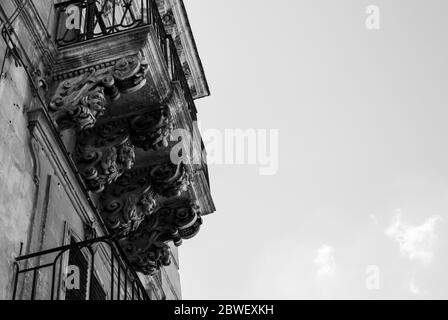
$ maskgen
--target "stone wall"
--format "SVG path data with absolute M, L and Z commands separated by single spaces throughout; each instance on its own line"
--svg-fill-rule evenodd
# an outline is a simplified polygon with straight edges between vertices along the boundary
M 29 116 L 27 112 L 38 102 L 33 98 L 29 82 L 23 68 L 15 66 L 13 59 L 9 58 L 5 61 L 4 76 L 0 81 L 0 99 L 1 103 L 0 114 L 0 299 L 10 299 L 12 292 L 13 260 L 20 255 L 52 248 L 62 245 L 64 234 L 64 227 L 66 223 L 83 239 L 84 235 L 84 224 L 88 222 L 86 216 L 94 216 L 94 212 L 89 212 L 89 206 L 82 193 L 80 186 L 70 180 L 66 173 L 70 170 L 68 163 L 63 159 L 61 151 L 55 141 L 49 140 L 52 133 L 48 132 L 48 128 L 43 128 L 41 132 L 31 135 L 29 128 Z
M 13 56 L 7 53 L 5 40 L 0 39 L 0 63 L 3 67 L 0 82 L 0 299 L 11 299 L 14 273 L 14 259 L 21 255 L 57 247 L 63 244 L 65 225 L 69 225 L 80 238 L 84 240 L 84 225 L 94 218 L 94 214 L 79 184 L 71 171 L 70 165 L 44 116 L 36 110 L 43 108 L 36 97 L 27 74 L 23 66 L 18 66 Z M 22 21 L 18 19 L 14 25 L 26 53 L 23 57 L 25 61 L 30 60 L 36 67 L 40 64 L 33 44 Z M 13 0 L 1 3 L 7 15 L 14 7 Z M 46 20 L 48 18 L 48 1 L 39 1 L 39 12 L 47 12 Z M 34 129 L 30 130 L 30 112 L 34 114 L 35 122 Z
M 33 198 L 36 189 L 33 179 L 33 166 L 29 143 L 29 135 L 27 119 L 25 111 L 29 106 L 31 94 L 26 76 L 23 69 L 16 68 L 11 58 L 5 60 L 5 43 L 1 40 L 0 47 L 0 56 L 4 65 L 3 74 L 0 80 L 0 299 L 10 299 L 14 258 L 18 256 L 22 242 L 26 248 L 28 241 L 28 232 L 33 211 Z

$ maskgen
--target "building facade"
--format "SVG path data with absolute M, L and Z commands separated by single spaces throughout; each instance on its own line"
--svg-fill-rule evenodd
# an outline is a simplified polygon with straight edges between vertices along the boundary
M 2 67 L 0 86 L 0 299 L 63 299 L 68 300 L 181 299 L 178 249 L 183 242 L 197 235 L 207 215 L 215 211 L 210 189 L 205 149 L 199 134 L 195 100 L 209 95 L 208 86 L 182 0 L 83 0 L 61 1 L 39 0 L 7 0 L 0 3 L 1 32 L 0 55 Z

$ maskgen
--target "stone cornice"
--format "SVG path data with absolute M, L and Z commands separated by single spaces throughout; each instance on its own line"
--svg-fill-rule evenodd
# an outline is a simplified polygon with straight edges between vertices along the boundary
M 197 99 L 211 95 L 202 64 L 191 28 L 183 0 L 158 0 L 160 10 L 167 29 L 174 39 L 178 49 L 179 55 L 189 82 L 193 98 Z
M 203 161 L 199 164 L 190 162 L 194 159 L 189 158 L 188 166 L 190 171 L 194 173 L 193 178 L 193 182 L 189 188 L 191 196 L 197 201 L 198 201 L 203 215 L 207 215 L 215 212 L 216 209 L 210 191 L 210 187 L 203 168 L 208 165 Z M 188 109 L 188 104 L 185 99 L 180 84 L 175 82 L 172 87 L 174 88 L 172 97 L 169 102 L 174 120 L 174 128 L 182 128 L 188 131 L 193 135 L 193 131 L 199 134 L 198 125 L 193 123 L 193 119 L 191 118 L 191 114 Z M 194 152 L 198 152 L 200 157 L 206 156 L 205 155 L 198 140 L 193 140 L 194 146 Z M 185 146 L 185 150 L 189 150 L 189 146 Z
M 164 58 L 153 26 L 149 25 L 125 32 L 95 39 L 74 45 L 67 46 L 60 50 L 60 55 L 54 66 L 53 71 L 52 78 L 57 81 L 73 78 L 87 73 L 109 68 L 124 57 L 142 53 L 144 58 L 148 62 L 149 73 L 155 86 L 155 88 L 161 102 L 165 101 L 171 94 L 171 88 L 170 77 L 166 62 Z
M 60 49 L 60 54 L 55 64 L 52 75 L 54 80 L 60 80 L 74 77 L 85 73 L 89 71 L 101 69 L 114 65 L 116 61 L 126 56 L 138 54 L 141 50 L 149 42 L 148 34 L 151 27 L 148 25 L 125 32 L 86 41 L 66 46 Z

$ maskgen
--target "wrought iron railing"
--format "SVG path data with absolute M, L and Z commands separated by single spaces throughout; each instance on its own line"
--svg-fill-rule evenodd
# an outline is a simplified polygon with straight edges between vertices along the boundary
M 160 39 L 165 39 L 163 23 L 159 14 L 155 0 L 73 0 L 60 3 L 54 5 L 57 13 L 57 24 L 58 28 L 56 38 L 56 43 L 61 47 L 123 32 L 150 25 L 154 25 Z
M 49 250 L 16 258 L 15 266 L 15 274 L 13 292 L 13 300 L 71 300 L 75 299 L 88 300 L 98 299 L 105 300 L 150 300 L 149 296 L 135 271 L 134 271 L 119 245 L 113 240 L 108 237 L 103 237 L 97 239 L 75 243 Z M 79 283 L 77 287 L 68 286 L 74 276 L 80 277 L 75 280 Z M 76 267 L 78 273 L 69 274 Z

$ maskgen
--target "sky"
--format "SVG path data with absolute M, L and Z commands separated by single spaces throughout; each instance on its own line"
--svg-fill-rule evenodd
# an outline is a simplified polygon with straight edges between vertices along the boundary
M 212 192 L 218 211 L 207 217 L 199 236 L 182 244 L 180 252 L 183 299 L 448 299 L 448 257 L 443 254 L 448 248 L 448 38 L 447 2 L 443 0 L 275 0 L 184 0 L 212 94 L 196 102 L 203 132 L 237 129 L 278 130 L 278 171 L 272 175 L 261 175 L 258 165 L 209 164 Z M 380 14 L 380 29 L 369 30 L 366 26 L 366 7 L 376 5 Z

